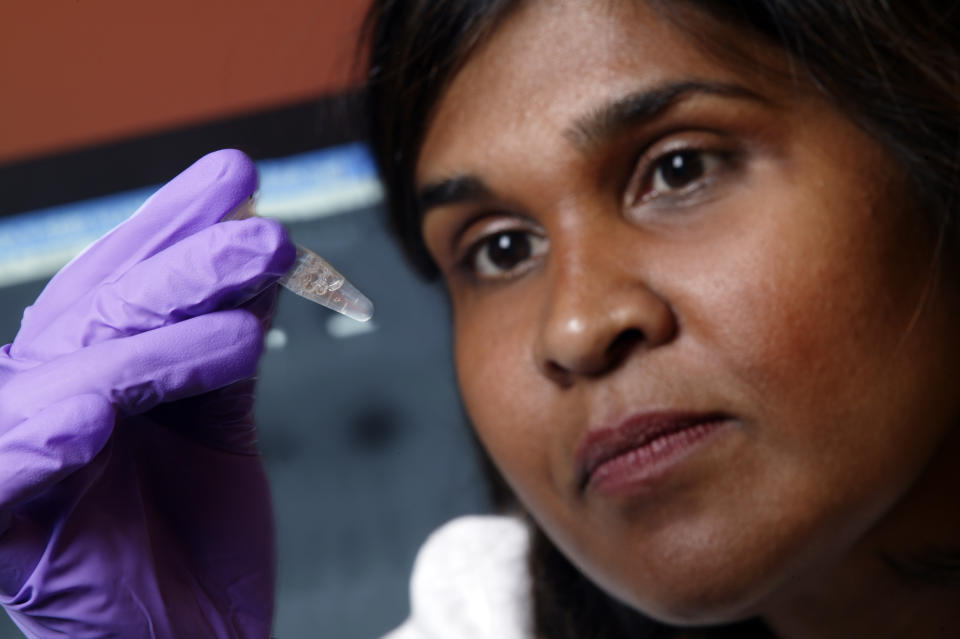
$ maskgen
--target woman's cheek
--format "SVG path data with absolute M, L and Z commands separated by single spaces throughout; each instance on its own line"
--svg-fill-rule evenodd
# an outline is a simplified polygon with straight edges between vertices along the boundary
M 928 349 L 919 344 L 911 357 L 908 328 L 922 297 L 925 266 L 931 247 L 921 235 L 914 237 L 904 211 L 897 207 L 898 197 L 879 199 L 874 192 L 851 187 L 853 179 L 831 183 L 826 177 L 809 181 L 820 189 L 778 187 L 779 195 L 760 199 L 767 206 L 750 235 L 744 235 L 739 266 L 717 266 L 729 275 L 723 290 L 702 306 L 723 320 L 700 323 L 703 355 L 715 359 L 718 369 L 728 376 L 746 417 L 745 429 L 769 461 L 767 472 L 791 476 L 797 492 L 817 493 L 819 484 L 837 487 L 829 497 L 818 495 L 838 507 L 873 500 L 866 493 L 887 494 L 894 483 L 877 476 L 879 469 L 892 463 L 910 447 L 919 459 L 924 447 L 905 438 L 903 409 L 916 401 L 917 385 L 925 374 L 917 363 Z M 916 371 L 914 379 L 900 379 L 898 371 Z M 907 473 L 917 459 L 898 464 Z
M 462 396 L 475 431 L 497 467 L 520 501 L 542 522 L 555 516 L 563 518 L 569 516 L 569 504 L 564 502 L 569 477 L 565 477 L 564 450 L 570 437 L 576 437 L 569 427 L 580 418 L 577 407 L 559 402 L 558 390 L 538 369 L 533 348 L 539 316 L 537 291 L 527 288 L 520 297 L 496 304 L 460 305 L 455 314 L 455 351 Z
M 536 463 L 536 457 L 528 453 L 540 438 L 536 434 L 539 425 L 537 420 L 531 420 L 528 415 L 535 413 L 541 388 L 537 388 L 535 364 L 532 358 L 527 328 L 523 326 L 514 313 L 491 304 L 500 312 L 488 310 L 488 305 L 475 302 L 456 309 L 455 326 L 455 351 L 459 381 L 465 406 L 480 439 L 502 469 L 506 471 L 514 459 L 521 465 Z

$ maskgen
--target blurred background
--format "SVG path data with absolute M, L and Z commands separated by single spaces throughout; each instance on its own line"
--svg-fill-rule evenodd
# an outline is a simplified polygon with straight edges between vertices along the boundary
M 359 111 L 361 66 L 356 47 L 365 0 L 226 0 L 132 3 L 119 0 L 0 3 L 0 283 L 0 345 L 13 339 L 24 308 L 32 302 L 50 276 L 79 250 L 130 215 L 153 190 L 207 152 L 226 147 L 241 148 L 257 161 L 261 177 L 259 211 L 285 221 L 294 239 L 324 255 L 376 303 L 376 315 L 370 324 L 358 324 L 284 292 L 261 368 L 257 420 L 275 499 L 279 540 L 279 595 L 274 634 L 279 639 L 307 637 L 373 638 L 400 623 L 408 612 L 407 583 L 416 550 L 433 528 L 457 515 L 490 508 L 476 453 L 456 393 L 450 355 L 448 316 L 442 291 L 413 277 L 385 229 L 380 190 L 366 146 Z M 5 616 L 0 614 L 0 639 L 22 636 Z

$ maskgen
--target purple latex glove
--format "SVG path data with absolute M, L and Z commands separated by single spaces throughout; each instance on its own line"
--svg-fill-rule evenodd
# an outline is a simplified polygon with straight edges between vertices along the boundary
M 253 380 L 276 294 L 271 283 L 291 266 L 295 251 L 280 224 L 259 218 L 216 223 L 256 189 L 256 173 L 251 161 L 238 151 L 219 151 L 201 159 L 149 199 L 135 215 L 61 270 L 27 311 L 14 342 L 0 349 L 0 602 L 29 638 L 268 638 L 273 612 L 275 565 L 272 509 L 252 419 Z

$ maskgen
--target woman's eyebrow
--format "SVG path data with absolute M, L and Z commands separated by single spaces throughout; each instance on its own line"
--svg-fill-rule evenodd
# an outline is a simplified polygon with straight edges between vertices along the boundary
M 564 137 L 579 150 L 588 152 L 606 144 L 627 130 L 654 119 L 689 97 L 699 94 L 744 98 L 765 103 L 771 102 L 759 94 L 743 86 L 731 83 L 689 80 L 668 82 L 651 88 L 621 96 L 601 105 L 578 118 L 564 133 Z
M 584 152 L 588 152 L 615 139 L 626 130 L 654 119 L 685 99 L 698 94 L 743 98 L 766 103 L 771 101 L 739 84 L 691 80 L 670 82 L 616 98 L 588 112 L 576 120 L 563 134 L 574 146 Z M 434 207 L 470 202 L 489 201 L 495 197 L 492 189 L 475 175 L 465 174 L 428 183 L 417 191 L 417 204 L 421 216 Z
M 489 200 L 493 198 L 493 192 L 482 180 L 472 175 L 461 175 L 426 184 L 418 190 L 417 199 L 418 207 L 421 215 L 431 208 L 451 204 Z

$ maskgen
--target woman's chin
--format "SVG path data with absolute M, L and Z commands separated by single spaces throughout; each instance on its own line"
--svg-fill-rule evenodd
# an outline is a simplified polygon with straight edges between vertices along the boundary
M 761 602 L 765 600 L 766 591 L 762 584 L 734 584 L 727 581 L 714 583 L 707 580 L 693 580 L 674 588 L 668 588 L 663 583 L 655 593 L 623 593 L 620 599 L 646 616 L 668 625 L 682 627 L 715 626 L 734 623 L 760 615 Z
M 648 616 L 666 624 L 685 627 L 723 625 L 761 616 L 783 589 L 795 567 L 788 553 L 778 553 L 776 547 L 736 546 L 725 548 L 692 548 L 681 546 L 647 555 L 642 563 L 621 562 L 613 568 L 608 562 L 603 569 L 593 565 L 580 565 L 581 570 L 611 595 Z

